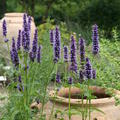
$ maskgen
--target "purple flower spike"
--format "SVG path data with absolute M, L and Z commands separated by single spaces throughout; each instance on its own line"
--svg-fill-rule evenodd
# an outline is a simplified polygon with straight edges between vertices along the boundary
M 17 86 L 18 91 L 22 91 L 20 85 L 18 83 Z
M 21 30 L 19 30 L 17 41 L 17 51 L 20 50 L 21 46 Z
M 84 67 L 85 57 L 85 42 L 83 38 L 81 38 L 79 39 L 79 43 L 80 49 L 79 47 L 80 60 L 81 65 Z
M 66 46 L 64 46 L 64 62 L 68 62 L 68 47 Z
M 17 51 L 14 38 L 12 38 L 12 47 L 10 52 L 11 56 L 12 63 L 16 66 L 15 67 L 19 65 L 19 60 Z
M 30 61 L 34 62 L 36 56 L 35 56 L 33 52 L 30 52 L 29 55 Z
M 28 52 L 29 52 L 30 48 L 30 32 L 29 25 L 27 21 L 27 14 L 24 14 L 23 17 L 23 30 L 24 32 L 22 34 L 23 39 L 22 37 L 23 41 L 22 39 L 23 43 L 22 41 L 23 44 L 22 44 L 25 51 Z
M 92 78 L 95 79 L 96 79 L 96 70 L 92 70 Z
M 91 79 L 92 77 L 92 68 L 89 58 L 86 58 L 85 73 L 85 75 L 87 79 Z
M 33 62 L 36 57 L 37 52 L 38 40 L 38 32 L 36 28 L 35 30 L 34 37 L 32 47 L 32 51 L 30 53 L 30 58 Z
M 6 38 L 4 38 L 4 42 L 7 43 L 9 40 Z
M 21 80 L 21 76 L 19 76 L 18 79 L 19 83 L 23 82 Z
M 24 87 L 19 84 L 18 83 L 17 88 L 20 92 L 23 91 L 24 91 Z
M 22 29 L 22 45 L 24 48 L 25 40 L 24 29 L 23 31 Z
M 83 82 L 84 78 L 84 72 L 81 70 L 80 69 L 79 75 L 79 79 L 81 83 Z
M 70 70 L 71 70 L 77 73 L 77 67 L 76 54 L 76 44 L 73 34 L 71 37 L 71 57 L 70 55 L 71 61 Z
M 17 89 L 20 91 L 24 91 L 24 88 L 22 84 L 21 76 L 19 76 L 18 79 Z
M 61 54 L 61 39 L 60 32 L 58 27 L 57 26 L 54 32 L 54 62 L 57 63 L 60 58 Z
M 73 81 L 72 77 L 69 77 L 68 80 L 68 84 L 72 84 L 73 82 Z
M 28 28 L 31 32 L 31 23 L 32 19 L 30 15 L 28 18 Z
M 92 43 L 93 43 L 92 47 L 92 51 L 94 55 L 98 54 L 99 52 L 99 38 L 98 31 L 98 27 L 95 23 L 95 25 L 93 25 L 92 36 Z
M 7 29 L 6 20 L 3 20 L 3 25 L 2 23 L 3 31 L 3 36 L 6 37 L 7 33 Z
M 2 29 L 3 27 L 3 32 L 4 42 L 8 42 L 8 39 L 6 38 L 7 34 L 7 25 L 5 20 L 3 20 Z
M 61 83 L 60 74 L 58 72 L 56 75 L 56 81 L 57 83 Z
M 50 42 L 52 46 L 54 43 L 54 30 L 50 30 Z
M 41 61 L 41 48 L 43 48 L 39 45 L 37 53 L 37 62 L 40 63 Z
M 27 15 L 28 14 L 24 13 L 23 18 L 23 28 L 25 29 L 26 28 L 27 20 Z
M 32 47 L 32 51 L 35 55 L 37 52 L 37 47 L 38 43 L 37 45 L 38 41 L 38 31 L 39 30 L 35 29 L 34 37 Z
M 28 66 L 24 66 L 24 71 L 29 70 L 29 66 L 27 65 Z

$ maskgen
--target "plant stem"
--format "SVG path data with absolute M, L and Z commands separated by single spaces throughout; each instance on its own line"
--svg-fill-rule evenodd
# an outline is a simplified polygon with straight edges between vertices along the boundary
M 31 70 L 33 72 L 32 70 L 33 69 L 35 69 L 34 73 L 32 75 L 31 83 L 29 84 L 31 84 L 30 87 L 30 95 L 32 95 L 32 92 L 35 92 L 31 90 L 35 89 L 34 88 L 35 83 L 34 82 L 35 80 L 34 79 L 36 75 L 36 73 L 39 67 L 39 65 L 36 66 L 33 62 L 31 66 Z M 32 66 L 33 66 L 33 67 L 32 68 Z
M 84 97 L 84 90 L 82 86 L 83 93 L 80 94 L 82 94 L 82 120 L 84 120 L 84 109 L 83 108 L 84 108 L 83 104 L 85 103 L 83 103 Z M 82 83 L 82 85 L 83 85 L 83 84 Z
M 91 97 L 90 99 L 91 95 L 90 90 L 90 84 L 88 79 L 88 86 L 89 96 L 88 101 L 89 99 L 89 120 L 91 119 L 91 110 L 90 112 L 91 104 Z
M 28 94 L 28 77 L 27 73 L 28 75 L 27 70 L 27 59 L 28 55 L 26 51 L 25 56 L 25 61 L 24 59 L 25 68 L 25 97 L 24 95 L 25 99 L 25 107 L 29 107 Z M 26 119 L 28 120 L 29 119 L 29 115 L 28 110 L 27 108 L 26 115 L 27 113 L 27 118 Z
M 71 120 L 71 106 L 70 102 L 71 96 L 71 85 L 69 85 L 69 120 Z
M 43 115 L 43 113 L 45 102 L 46 93 L 49 80 L 49 77 L 52 72 L 54 69 L 54 64 L 53 67 L 47 77 L 47 83 L 45 85 L 45 89 L 43 98 L 42 105 L 42 111 L 41 115 Z
M 6 42 L 7 46 L 9 56 L 10 58 L 10 48 L 8 42 L 7 43 Z M 9 60 L 10 64 L 12 64 L 11 61 L 12 60 Z
M 88 116 L 88 96 L 86 99 L 85 111 L 84 120 L 86 120 Z M 86 87 L 85 85 L 85 89 L 87 90 L 88 93 L 88 83 Z
M 65 64 L 64 62 L 65 68 L 65 78 L 64 82 L 66 82 L 68 73 L 67 68 L 67 64 L 68 66 L 67 61 Z
M 51 120 L 54 110 L 55 104 L 55 97 L 57 93 L 56 88 L 56 80 L 55 78 L 54 87 L 54 91 L 55 91 L 53 100 L 53 104 L 50 116 L 49 120 Z M 57 63 L 56 65 L 56 75 L 57 73 Z

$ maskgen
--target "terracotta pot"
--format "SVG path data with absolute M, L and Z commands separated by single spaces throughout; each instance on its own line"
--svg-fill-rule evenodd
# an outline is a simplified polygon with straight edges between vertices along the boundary
M 90 89 L 94 92 L 92 93 L 100 98 L 92 99 L 91 102 L 91 106 L 95 107 L 95 108 L 99 109 L 104 112 L 104 114 L 100 112 L 96 111 L 93 111 L 91 114 L 91 120 L 120 120 L 120 106 L 115 106 L 115 102 L 114 98 L 109 95 L 105 93 L 105 89 L 103 88 L 98 87 L 94 86 L 91 86 Z M 50 94 L 50 99 L 52 105 L 54 100 L 55 102 L 55 109 L 59 109 L 64 110 L 67 108 L 68 108 L 69 100 L 68 95 L 69 93 L 69 89 L 67 88 L 63 88 L 59 91 L 58 92 L 55 101 L 54 98 L 53 100 L 55 91 L 51 91 Z M 82 99 L 75 99 L 74 97 L 72 98 L 71 99 L 71 106 L 76 106 L 77 108 L 82 107 L 81 100 Z M 83 91 L 78 88 L 73 87 L 72 89 L 71 87 L 71 96 L 73 96 L 77 94 L 79 94 Z M 81 117 L 80 113 L 79 115 L 72 115 L 72 120 L 82 120 Z M 120 91 L 114 90 L 113 91 L 114 95 L 116 95 L 119 99 L 120 97 Z M 83 100 L 84 106 L 85 108 L 86 106 L 86 99 Z M 68 120 L 68 116 L 65 115 L 64 119 L 67 120 Z
M 18 31 L 22 29 L 23 25 L 23 14 L 25 13 L 6 13 L 2 19 L 0 21 L 0 54 L 4 55 L 3 56 L 3 57 L 7 57 L 9 59 L 8 55 L 5 55 L 8 53 L 7 49 L 7 45 L 4 44 L 2 28 L 2 24 L 4 19 L 6 20 L 7 26 L 7 37 L 9 40 L 9 45 L 11 45 L 12 37 L 14 37 L 16 41 L 18 35 Z M 32 41 L 34 33 L 34 31 L 36 27 L 34 21 L 33 17 L 31 23 L 31 41 Z

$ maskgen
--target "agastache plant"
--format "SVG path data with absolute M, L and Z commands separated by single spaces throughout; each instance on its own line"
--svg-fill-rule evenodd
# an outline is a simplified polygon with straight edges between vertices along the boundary
M 15 40 L 16 39 L 12 38 L 12 47 L 10 52 L 11 56 L 11 60 L 15 67 L 17 67 L 19 64 L 19 60 L 18 53 L 16 47 Z
M 6 20 L 3 20 L 3 36 L 6 37 L 7 33 Z
M 70 77 L 68 78 L 69 90 L 69 107 L 68 105 L 69 109 L 68 116 L 69 116 L 69 120 L 71 120 L 71 101 L 70 103 L 71 97 L 71 86 L 73 82 L 73 81 L 72 77 Z
M 61 79 L 57 79 L 61 76 L 59 76 L 57 68 L 58 62 L 61 56 L 61 38 L 60 31 L 58 26 L 57 25 L 54 31 L 54 37 L 53 35 L 54 40 L 53 44 L 54 42 L 53 47 L 54 52 L 53 50 L 54 56 L 53 60 L 56 65 L 56 79 L 54 85 L 54 90 L 56 87 L 56 82 L 58 82 L 59 84 L 60 80 Z M 51 120 L 54 110 L 54 106 L 55 102 L 53 104 L 52 110 L 50 115 L 50 119 L 48 120 Z M 55 95 L 57 94 L 54 94 L 54 98 L 55 100 Z
M 20 29 L 18 33 L 17 44 L 17 50 L 18 52 L 21 48 L 21 39 L 22 41 L 21 36 L 21 31 Z
M 35 57 L 36 59 L 37 49 L 38 42 L 38 38 L 37 35 L 38 37 L 38 32 L 36 28 L 35 30 L 34 37 L 32 45 L 32 49 L 29 55 L 30 56 L 30 60 L 34 62 Z
M 76 36 L 74 33 L 71 37 L 70 48 L 70 60 L 68 60 L 69 56 L 69 54 L 68 47 L 66 46 L 63 47 L 63 57 L 65 65 L 69 65 L 70 70 L 65 71 L 65 75 L 64 79 L 69 78 L 68 79 L 67 81 L 69 89 L 69 110 L 68 112 L 69 120 L 71 120 L 71 114 L 72 116 L 70 104 L 71 94 L 71 87 L 73 83 L 73 80 L 77 78 L 78 80 L 79 78 L 79 82 L 82 83 L 83 87 L 82 89 L 87 89 L 88 95 L 89 96 L 85 96 L 87 100 L 86 103 L 86 105 L 90 106 L 84 109 L 88 109 L 82 112 L 82 119 L 84 120 L 88 117 L 86 117 L 86 113 L 89 113 L 89 119 L 90 117 L 91 109 L 90 111 L 91 98 L 91 92 L 89 88 L 90 88 L 90 83 L 91 79 L 95 79 L 96 77 L 96 70 L 92 69 L 92 66 L 90 61 L 89 58 L 86 58 L 85 53 L 85 40 L 81 37 L 80 36 L 79 43 L 79 50 L 80 62 L 79 60 L 80 65 L 77 66 L 77 51 L 76 40 Z M 60 58 L 61 49 L 60 44 L 60 32 L 58 28 L 57 26 L 53 33 L 53 30 L 50 31 L 50 41 L 52 45 L 53 43 L 54 53 L 54 62 L 57 63 Z M 56 78 L 55 82 L 59 83 L 63 82 L 60 80 L 60 76 L 57 70 L 59 69 L 57 67 L 56 72 Z M 53 102 L 54 101 L 52 110 L 51 114 L 53 113 L 55 101 L 55 96 L 57 93 L 58 92 L 54 89 L 55 91 L 54 98 Z M 84 101 L 83 103 L 84 97 L 84 93 L 81 93 L 82 97 L 82 105 L 84 105 Z M 93 47 L 95 52 L 96 47 L 96 43 L 99 43 L 95 41 Z M 98 40 L 98 37 L 96 37 L 96 40 Z M 94 31 L 94 35 L 96 35 L 97 31 L 96 34 Z M 68 78 L 68 74 L 70 77 Z M 75 72 L 75 74 L 72 73 Z M 79 74 L 78 72 L 79 70 Z M 81 88 L 81 85 L 80 86 Z
M 41 50 L 42 46 L 40 45 L 38 46 L 37 55 L 37 62 L 40 63 L 41 61 Z
M 30 26 L 31 22 L 28 22 L 27 18 L 28 20 L 27 14 L 24 14 L 23 19 L 23 34 L 22 32 L 23 42 L 22 40 L 24 50 L 27 52 L 29 52 L 30 48 Z
M 74 78 L 70 77 L 68 79 L 68 84 L 72 84 L 73 83 L 73 79 Z
M 56 77 L 56 83 L 61 83 L 60 74 L 61 73 L 57 72 Z
M 68 62 L 68 56 L 69 58 L 68 53 L 68 47 L 66 46 L 65 45 L 63 50 L 64 52 L 64 62 Z
M 79 40 L 79 48 L 80 60 L 81 65 L 82 69 L 84 69 L 85 57 L 85 42 L 83 38 L 81 37 Z
M 85 71 L 81 70 L 79 72 L 79 79 L 80 81 L 78 82 L 82 83 L 84 79 L 84 72 Z
M 60 32 L 58 26 L 57 26 L 54 31 L 54 62 L 57 63 L 60 58 L 61 54 L 61 39 Z
M 70 103 L 71 95 L 71 87 L 73 83 L 74 78 L 78 78 L 78 73 L 79 75 L 79 82 L 83 84 L 82 88 L 84 92 L 84 86 L 86 90 L 87 88 L 87 96 L 83 96 L 85 95 L 84 93 L 80 93 L 82 97 L 82 106 L 84 106 L 84 97 L 86 97 L 86 105 L 90 106 L 84 109 L 86 109 L 86 110 L 82 112 L 82 120 L 86 120 L 87 116 L 86 117 L 86 113 L 88 114 L 89 112 L 89 120 L 90 120 L 91 111 L 90 108 L 91 110 L 90 104 L 91 106 L 91 98 L 90 83 L 91 79 L 95 79 L 96 77 L 96 70 L 92 69 L 92 66 L 90 61 L 88 57 L 87 59 L 85 56 L 85 42 L 83 38 L 81 37 L 80 36 L 79 43 L 79 47 L 80 65 L 80 69 L 77 65 L 77 52 L 76 39 L 75 41 L 76 36 L 74 33 L 71 37 L 70 50 L 70 61 L 68 59 L 68 55 L 69 55 L 68 51 L 68 47 L 66 46 L 64 46 L 63 51 L 64 65 L 65 65 L 67 61 L 68 64 L 66 65 L 69 65 L 70 71 L 65 72 L 65 79 L 68 78 L 67 83 L 68 83 L 69 91 L 69 110 L 68 112 L 69 120 L 71 120 L 71 107 Z M 50 33 L 50 42 L 52 39 L 52 43 L 54 39 L 54 47 L 53 45 L 54 51 L 54 62 L 57 63 L 60 58 L 60 52 L 59 50 L 61 49 L 59 39 L 59 30 L 57 26 L 56 29 L 55 29 L 53 34 L 51 30 L 52 36 Z M 60 76 L 57 70 L 56 71 L 56 81 L 54 82 L 61 83 Z M 57 91 L 55 91 L 54 98 L 53 102 L 54 101 L 55 101 L 55 96 L 57 93 Z M 94 52 L 95 50 L 95 46 L 97 42 L 94 42 Z M 66 74 L 70 76 L 71 77 L 66 76 Z M 79 84 L 80 86 L 80 90 L 81 88 L 81 84 Z M 75 72 L 75 75 L 72 73 Z M 53 106 L 54 106 L 55 102 L 54 102 Z M 70 72 L 70 73 L 66 73 L 68 72 Z M 50 112 L 53 113 L 53 112 L 54 111 Z M 78 72 L 79 69 L 79 74 Z M 68 63 L 70 62 L 70 64 Z M 95 35 L 95 32 L 94 33 Z M 86 82 L 83 82 L 84 81 Z
M 2 26 L 3 32 L 4 42 L 8 42 L 8 39 L 6 38 L 7 36 L 7 27 L 6 20 L 3 20 L 3 22 Z
M 18 83 L 17 87 L 19 91 L 24 91 L 24 88 L 22 84 L 21 76 L 18 76 Z
M 50 35 L 50 42 L 52 46 L 54 43 L 54 30 L 50 30 L 49 35 L 50 33 L 49 37 Z
M 95 23 L 95 25 L 93 25 L 92 34 L 92 53 L 95 55 L 99 53 L 99 38 L 98 31 L 98 27 Z
M 76 42 L 73 35 L 71 37 L 71 44 L 70 48 L 71 48 L 70 56 L 70 60 L 71 64 L 70 62 L 71 66 L 70 64 L 70 70 L 76 72 L 77 74 L 77 67 L 76 54 L 76 48 L 77 50 L 76 46 Z
M 80 60 L 81 70 L 79 72 L 79 77 L 80 83 L 82 83 L 84 79 L 84 74 L 85 60 L 85 40 L 81 37 L 80 36 L 79 43 L 79 50 Z
M 25 41 L 25 37 L 24 33 L 25 33 L 23 29 L 21 34 L 22 36 L 22 42 L 21 40 L 22 44 L 22 47 L 24 47 Z
M 36 78 L 36 71 L 33 72 L 34 69 L 39 70 L 36 68 L 40 65 L 41 59 L 41 46 L 38 46 L 38 34 L 36 29 L 35 31 L 34 38 L 32 46 L 31 51 L 33 54 L 33 59 L 36 59 L 37 62 L 33 62 L 36 64 L 31 63 L 30 58 L 29 60 L 30 46 L 30 33 L 31 25 L 30 27 L 31 22 L 30 17 L 28 19 L 27 14 L 24 14 L 23 17 L 23 29 L 19 30 L 17 40 L 16 38 L 16 43 L 14 37 L 12 38 L 12 42 L 10 50 L 8 49 L 9 52 L 11 56 L 11 61 L 13 64 L 14 73 L 14 77 L 15 81 L 11 82 L 11 88 L 13 88 L 15 96 L 14 97 L 10 102 L 14 102 L 15 101 L 11 101 L 15 98 L 17 101 L 14 105 L 13 107 L 16 108 L 17 105 L 17 111 L 20 113 L 25 113 L 25 115 L 22 115 L 22 118 L 20 118 L 21 116 L 20 114 L 18 115 L 20 119 L 24 119 L 27 120 L 31 119 L 31 113 L 30 106 L 32 97 L 30 96 L 33 96 L 33 92 L 34 92 L 36 88 L 35 87 L 35 82 L 34 82 Z M 6 26 L 6 22 L 4 22 L 3 29 L 3 35 L 5 38 L 7 33 L 6 30 L 7 30 Z M 19 90 L 19 96 L 16 97 L 16 95 Z M 15 90 L 16 86 L 18 90 L 18 91 Z M 18 56 L 18 54 L 20 50 L 20 54 Z M 47 90 L 47 87 L 46 88 Z M 13 92 L 12 93 L 13 95 Z
M 96 79 L 96 70 L 93 69 L 92 72 L 92 78 L 95 79 Z
M 32 19 L 31 16 L 28 16 L 28 28 L 30 32 L 31 30 L 31 23 Z
M 90 58 L 86 58 L 85 73 L 85 75 L 87 79 L 92 79 L 92 66 L 89 59 Z

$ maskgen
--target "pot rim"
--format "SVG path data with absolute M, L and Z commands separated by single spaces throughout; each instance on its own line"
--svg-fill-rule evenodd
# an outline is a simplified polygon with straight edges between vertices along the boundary
M 65 94 L 65 90 L 69 89 L 67 88 L 63 88 L 65 87 L 62 88 L 59 90 L 57 95 L 56 96 L 53 94 L 55 94 L 55 91 L 54 90 L 50 91 L 49 96 L 50 96 L 50 100 L 51 102 L 55 101 L 56 103 L 63 104 L 69 104 L 69 98 L 63 97 L 63 94 Z M 91 100 L 91 106 L 95 106 L 93 107 L 100 106 L 111 105 L 115 105 L 115 101 L 114 97 L 105 97 L 107 98 L 92 99 Z M 70 101 L 71 105 L 75 105 L 80 106 L 82 105 L 82 99 L 75 99 L 71 98 Z M 116 97 L 120 98 L 120 91 L 116 90 L 113 90 L 114 93 Z M 98 88 L 96 89 L 101 89 L 106 90 L 104 88 L 96 86 L 91 86 L 91 88 L 95 89 Z M 86 106 L 86 104 L 87 100 L 85 98 L 83 101 L 84 106 Z M 76 87 L 72 87 L 71 90 L 71 91 L 76 89 L 76 90 L 80 88 L 75 89 L 77 88 Z M 54 100 L 54 96 L 55 96 L 55 98 Z
M 22 17 L 24 14 L 24 12 L 19 13 L 21 12 L 7 12 L 9 13 L 5 13 L 4 16 L 7 17 Z

